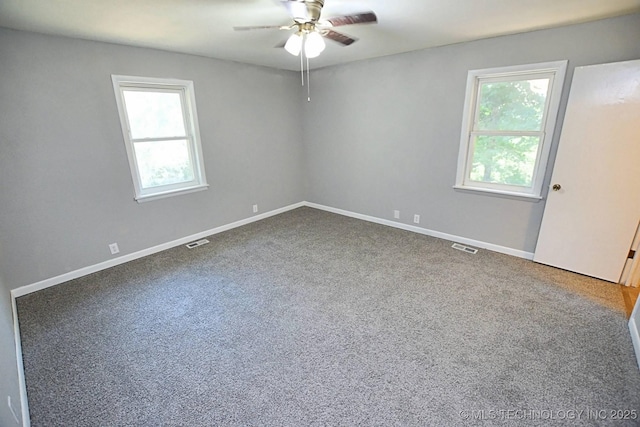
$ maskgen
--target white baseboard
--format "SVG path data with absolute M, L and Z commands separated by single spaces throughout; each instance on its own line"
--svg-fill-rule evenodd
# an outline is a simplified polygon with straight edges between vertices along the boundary
M 57 276 L 11 290 L 11 294 L 14 299 L 21 296 L 34 292 L 90 274 L 162 251 L 213 235 L 257 221 L 304 206 L 306 202 L 300 202 L 288 206 L 257 215 L 195 234 L 122 256 L 76 270 Z
M 636 320 L 640 320 L 640 299 L 638 299 L 630 317 L 629 324 L 628 322 L 630 334 L 634 349 L 639 368 L 640 368 L 640 326 Z
M 30 420 L 27 395 L 23 361 L 19 325 L 18 321 L 16 300 L 14 296 L 11 298 L 12 308 L 12 314 L 14 330 L 15 351 L 16 355 L 18 379 L 18 384 L 20 392 L 21 418 L 23 427 L 30 427 Z
M 62 283 L 146 256 L 235 228 L 301 207 L 306 206 L 346 216 L 405 230 L 465 244 L 472 246 L 531 260 L 533 259 L 533 253 L 528 252 L 436 231 L 424 228 L 331 207 L 315 203 L 303 201 L 281 208 L 198 233 L 125 255 L 50 278 L 11 290 L 12 297 L 16 298 Z
M 309 202 L 304 202 L 304 205 L 310 207 L 342 215 L 367 221 L 421 234 L 468 245 L 530 260 L 533 260 L 533 253 L 476 240 L 415 226 L 405 224 L 389 220 L 366 215 Z

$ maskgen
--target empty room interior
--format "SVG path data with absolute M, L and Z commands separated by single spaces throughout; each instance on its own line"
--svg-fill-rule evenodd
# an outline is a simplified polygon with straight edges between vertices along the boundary
M 323 0 L 180 1 L 4 0 L 0 12 L 0 426 L 212 426 L 281 426 L 640 425 L 640 309 L 636 303 L 640 281 L 640 175 L 640 0 L 441 1 Z

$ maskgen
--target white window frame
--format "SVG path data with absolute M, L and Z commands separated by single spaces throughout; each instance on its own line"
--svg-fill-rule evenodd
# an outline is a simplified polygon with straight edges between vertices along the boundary
M 125 145 L 133 181 L 136 201 L 143 202 L 198 191 L 206 190 L 208 186 L 206 179 L 204 166 L 193 82 L 187 80 L 116 75 L 112 75 L 112 79 Z M 132 139 L 130 127 L 123 94 L 123 90 L 150 90 L 161 92 L 179 93 L 181 98 L 186 135 L 178 137 L 187 140 L 190 159 L 193 166 L 194 180 L 187 182 L 165 185 L 148 188 L 143 188 L 134 149 L 134 142 L 143 142 L 164 141 L 178 138 L 167 137 Z
M 539 200 L 541 199 L 542 188 L 559 109 L 568 60 L 485 69 L 470 70 L 468 74 L 458 162 L 455 189 L 487 193 L 500 196 Z M 480 83 L 541 78 L 550 78 L 548 94 L 540 131 L 530 132 L 524 132 L 508 131 L 501 134 L 530 136 L 531 135 L 540 137 L 536 162 L 534 169 L 531 187 L 472 181 L 469 179 L 474 151 L 472 141 L 475 135 L 492 133 L 500 136 L 501 131 L 477 131 L 479 96 Z

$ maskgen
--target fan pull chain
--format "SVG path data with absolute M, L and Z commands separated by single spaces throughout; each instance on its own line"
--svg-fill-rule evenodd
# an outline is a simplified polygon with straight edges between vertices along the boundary
M 309 59 L 310 58 L 306 57 L 307 67 L 307 84 L 308 98 L 308 102 L 310 102 L 310 72 L 309 63 Z
M 301 74 L 301 78 L 302 86 L 304 86 L 304 68 L 303 63 L 303 50 L 301 50 L 300 53 L 300 58 Z
M 304 71 L 304 60 L 306 57 L 307 77 L 307 99 L 309 103 L 310 101 L 310 76 L 309 59 L 305 54 L 304 49 L 301 49 L 300 54 L 300 62 L 301 76 L 301 80 L 302 86 L 305 86 Z

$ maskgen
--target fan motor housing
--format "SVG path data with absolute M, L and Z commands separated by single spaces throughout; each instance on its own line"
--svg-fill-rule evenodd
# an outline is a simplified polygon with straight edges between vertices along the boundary
M 301 9 L 298 13 L 299 8 L 295 8 L 296 12 L 296 15 L 302 15 L 300 16 L 292 16 L 297 23 L 316 22 L 320 19 L 321 12 L 324 4 L 324 0 L 303 0 L 301 1 L 297 1 L 298 3 L 302 3 L 306 6 L 304 12 Z

